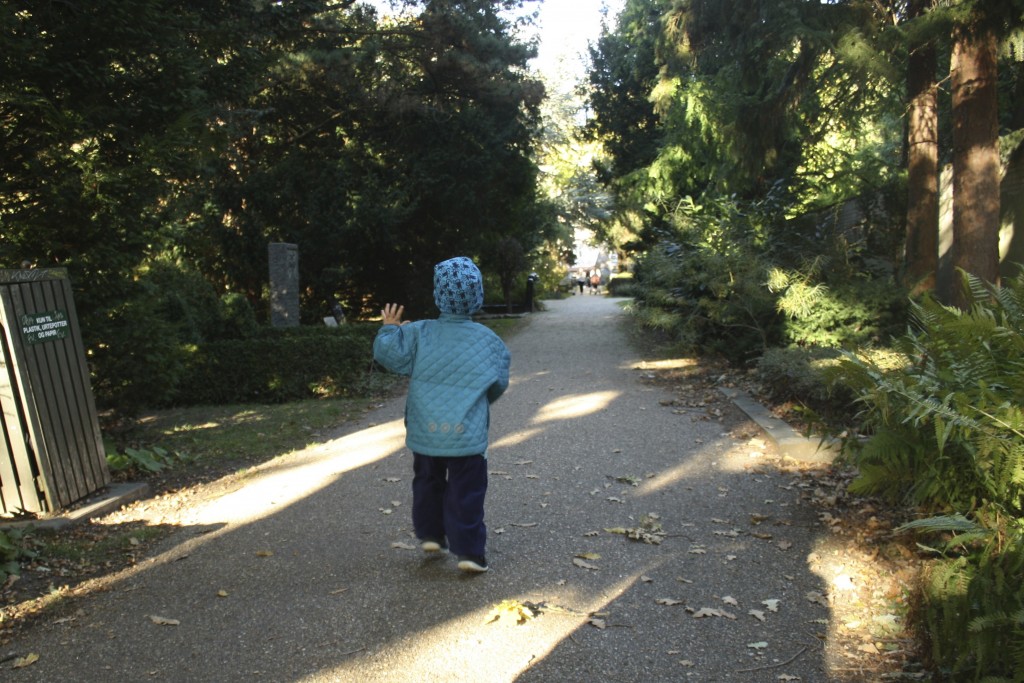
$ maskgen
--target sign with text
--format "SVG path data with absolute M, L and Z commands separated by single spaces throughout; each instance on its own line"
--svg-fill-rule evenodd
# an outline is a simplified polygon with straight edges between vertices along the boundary
M 33 344 L 59 339 L 67 338 L 69 331 L 69 323 L 67 314 L 63 309 L 45 312 L 23 314 L 20 319 L 21 323 L 22 333 L 26 343 Z

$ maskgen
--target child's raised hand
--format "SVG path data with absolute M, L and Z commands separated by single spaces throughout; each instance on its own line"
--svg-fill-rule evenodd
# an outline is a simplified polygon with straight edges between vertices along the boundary
M 387 303 L 382 310 L 382 325 L 400 325 L 404 324 L 401 319 L 404 311 L 404 306 L 397 304 Z

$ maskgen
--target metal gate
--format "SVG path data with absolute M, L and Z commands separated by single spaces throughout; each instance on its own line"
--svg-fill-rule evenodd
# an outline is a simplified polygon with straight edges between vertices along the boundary
M 0 458 L 0 514 L 52 513 L 106 486 L 111 480 L 106 460 L 70 284 L 66 269 L 0 270 Z

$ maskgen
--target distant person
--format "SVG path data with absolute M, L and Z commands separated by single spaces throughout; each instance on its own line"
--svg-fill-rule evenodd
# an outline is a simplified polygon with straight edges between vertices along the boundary
M 591 293 L 595 295 L 599 293 L 599 289 L 601 281 L 601 275 L 596 271 L 594 271 L 590 278 Z
M 438 553 L 449 549 L 458 556 L 458 568 L 469 573 L 487 572 L 484 501 L 488 483 L 486 453 L 488 445 L 489 407 L 507 389 L 509 382 L 510 354 L 505 344 L 492 330 L 471 320 L 471 315 L 481 309 L 483 302 L 482 274 L 472 260 L 461 256 L 436 264 L 434 272 L 434 300 L 440 311 L 440 318 L 402 323 L 403 305 L 387 303 L 382 310 L 382 324 L 373 343 L 374 358 L 390 371 L 411 376 L 405 410 L 406 444 L 413 453 L 413 528 L 424 552 Z
M 586 284 L 586 279 L 584 271 L 580 271 L 577 275 L 576 282 L 579 289 L 579 293 L 580 295 L 584 294 L 584 288 Z

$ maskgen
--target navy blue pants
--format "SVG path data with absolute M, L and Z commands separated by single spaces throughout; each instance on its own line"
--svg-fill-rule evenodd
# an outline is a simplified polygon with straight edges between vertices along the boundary
M 412 516 L 415 534 L 419 538 L 447 539 L 450 551 L 458 555 L 484 556 L 486 543 L 486 527 L 484 523 L 484 501 L 488 483 L 486 458 L 481 455 L 454 457 L 428 456 L 413 452 L 414 467 Z

